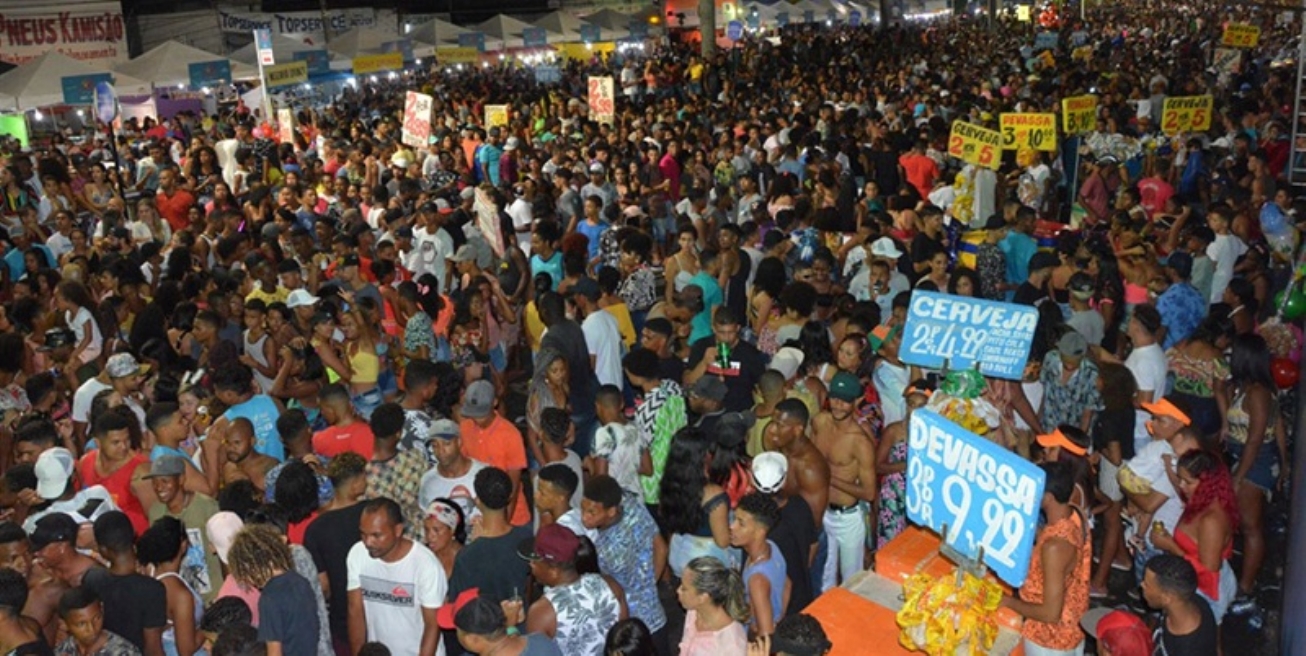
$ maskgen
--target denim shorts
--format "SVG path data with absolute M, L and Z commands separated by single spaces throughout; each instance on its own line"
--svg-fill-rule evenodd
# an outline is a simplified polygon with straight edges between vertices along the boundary
M 385 400 L 379 387 L 375 387 L 360 394 L 352 395 L 351 400 L 355 409 L 363 420 L 370 420 L 371 415 L 375 409 Z
M 1255 460 L 1247 471 L 1244 479 L 1267 492 L 1274 490 L 1277 482 L 1278 464 L 1277 445 L 1270 441 L 1266 441 L 1261 444 Z M 1228 441 L 1225 448 L 1230 456 L 1230 464 L 1231 470 L 1237 468 L 1246 445 L 1236 442 Z

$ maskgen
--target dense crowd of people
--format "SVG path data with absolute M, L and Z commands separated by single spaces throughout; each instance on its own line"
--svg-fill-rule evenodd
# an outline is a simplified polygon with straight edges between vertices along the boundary
M 1001 414 L 991 439 L 1046 471 L 1043 517 L 1026 583 L 1001 602 L 1022 617 L 1025 654 L 1083 654 L 1090 633 L 1101 655 L 1215 655 L 1223 617 L 1255 614 L 1266 549 L 1266 505 L 1288 479 L 1301 330 L 1281 315 L 1295 293 L 1302 216 L 1288 180 L 1296 67 L 1278 65 L 1300 30 L 1272 13 L 1116 4 L 1046 27 L 1058 46 L 1038 54 L 1024 26 L 956 20 L 885 28 L 787 28 L 707 58 L 677 39 L 565 64 L 560 84 L 537 85 L 529 66 L 444 67 L 350 85 L 331 106 L 300 109 L 292 141 L 244 107 L 124 126 L 115 145 L 98 135 L 47 135 L 28 148 L 0 141 L 0 301 L 0 653 L 90 655 L 700 655 L 825 654 L 831 640 L 806 607 L 826 590 L 851 581 L 907 526 L 908 419 L 940 388 L 941 373 L 903 361 L 903 332 L 912 293 L 922 290 L 1037 307 L 1038 319 L 1022 380 L 987 379 L 983 398 Z M 1092 131 L 1060 135 L 1058 151 L 1007 150 L 997 171 L 947 156 L 950 127 L 957 119 L 996 129 L 1002 112 L 1058 112 L 1061 98 L 1091 93 L 1099 99 Z M 1165 135 L 1158 128 L 1167 96 L 1213 95 L 1211 130 Z M 1262 39 L 1229 70 L 1208 69 L 1205 54 L 1230 20 L 1260 24 Z M 428 144 L 404 141 L 404 90 L 435 97 Z M 590 119 L 586 76 L 613 75 L 618 97 L 611 124 Z M 485 125 L 484 105 L 508 104 L 507 124 Z M 1128 589 L 1131 609 L 1092 608 Z

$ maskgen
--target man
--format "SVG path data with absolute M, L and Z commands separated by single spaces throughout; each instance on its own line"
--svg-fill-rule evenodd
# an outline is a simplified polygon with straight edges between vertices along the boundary
M 828 505 L 831 475 L 829 464 L 823 454 L 806 436 L 809 415 L 806 405 L 796 399 L 786 399 L 777 404 L 774 417 L 766 429 L 765 440 L 768 450 L 778 452 L 786 457 L 788 465 L 788 473 L 783 490 L 789 497 L 800 497 L 808 504 L 816 527 L 823 528 L 825 513 Z
M 329 628 L 336 654 L 350 654 L 348 620 L 348 583 L 347 562 L 350 551 L 358 541 L 358 530 L 364 505 L 360 502 L 366 491 L 366 461 L 358 454 L 346 453 L 332 461 L 328 470 L 334 490 L 333 501 L 305 530 L 304 547 L 312 556 L 319 575 L 319 581 L 327 599 Z
M 97 519 L 93 528 L 99 554 L 109 565 L 108 569 L 94 569 L 88 572 L 83 583 L 84 587 L 98 596 L 103 602 L 103 625 L 110 631 L 124 638 L 147 656 L 163 656 L 162 635 L 167 625 L 166 591 L 162 583 L 138 572 L 134 541 L 135 536 L 130 519 L 122 512 L 109 512 Z
M 801 610 L 811 603 L 815 597 L 810 574 L 810 569 L 817 555 L 818 533 L 808 505 L 800 500 L 796 501 L 783 491 L 788 472 L 787 460 L 781 453 L 765 452 L 754 458 L 751 464 L 752 482 L 756 491 L 771 497 L 780 510 L 779 518 L 768 534 L 768 539 L 777 545 L 786 563 L 786 572 L 790 587 L 790 595 L 785 614 L 790 615 Z
M 667 621 L 666 615 L 658 599 L 657 582 L 666 566 L 668 555 L 667 545 L 651 515 L 638 497 L 624 493 L 616 480 L 609 476 L 595 476 L 585 483 L 582 504 L 582 518 L 585 528 L 599 532 L 594 541 L 601 571 L 615 580 L 624 592 L 631 615 L 643 621 L 653 635 L 654 642 L 665 654 L 674 638 L 663 631 Z
M 405 422 L 399 448 L 420 450 L 430 462 L 431 456 L 429 441 L 431 437 L 430 433 L 434 421 L 427 409 L 430 402 L 438 391 L 439 373 L 434 363 L 426 359 L 414 359 L 409 361 L 404 370 L 405 391 L 400 401 L 405 413 Z
M 603 163 L 595 162 L 588 167 L 589 181 L 581 187 L 579 194 L 581 199 L 589 199 L 597 196 L 601 202 L 600 210 L 604 211 L 617 200 L 616 188 L 606 179 L 606 171 Z M 575 231 L 576 226 L 574 221 L 567 232 Z
M 506 618 L 501 604 L 482 594 L 473 588 L 460 594 L 455 601 L 442 607 L 437 619 L 443 630 L 456 630 L 459 642 L 470 654 L 504 656 L 563 656 L 556 642 L 548 636 L 538 633 L 519 635 L 514 629 L 511 634 L 506 626 Z
M 1128 611 L 1100 607 L 1090 609 L 1081 620 L 1080 624 L 1086 633 L 1094 638 L 1103 656 L 1153 656 L 1153 643 L 1149 628 L 1140 617 Z
M 37 481 L 36 494 L 42 501 L 42 506 L 28 515 L 24 522 L 24 528 L 30 533 L 35 529 L 41 519 L 48 516 L 62 514 L 71 517 L 75 523 L 88 525 L 104 513 L 118 508 L 110 492 L 102 484 L 78 489 L 75 477 L 76 463 L 70 451 L 61 447 L 55 447 L 40 453 L 33 468 Z
M 181 457 L 169 455 L 152 462 L 150 472 L 146 477 L 151 483 L 158 501 L 147 510 L 147 517 L 152 524 L 160 518 L 166 516 L 177 518 L 185 528 L 191 548 L 187 550 L 181 565 L 181 574 L 189 586 L 203 597 L 206 603 L 213 598 L 223 577 L 216 553 L 207 540 L 206 527 L 208 520 L 220 510 L 214 499 L 204 494 L 185 490 L 182 485 L 186 464 Z
M 753 491 L 740 499 L 729 527 L 730 544 L 743 552 L 745 563 L 742 575 L 753 615 L 752 628 L 756 634 L 767 635 L 774 632 L 776 622 L 784 613 L 791 591 L 785 561 L 777 546 L 768 537 L 770 532 L 779 522 L 780 511 L 772 497 Z
M 348 388 L 341 383 L 326 385 L 319 393 L 319 406 L 323 418 L 329 427 L 313 435 L 313 451 L 329 458 L 347 451 L 351 451 L 371 460 L 375 446 L 375 436 L 369 425 L 358 417 L 351 401 Z
M 50 654 L 47 637 L 34 630 L 28 617 L 22 615 L 22 610 L 27 602 L 29 594 L 27 583 L 22 575 L 14 571 L 0 569 L 0 646 L 14 654 Z
M 1136 549 L 1136 574 L 1140 574 L 1148 558 L 1157 551 L 1151 544 L 1151 527 L 1156 523 L 1160 524 L 1172 535 L 1182 515 L 1184 505 L 1170 476 L 1171 464 L 1190 449 L 1201 448 L 1201 441 L 1183 402 L 1173 397 L 1165 397 L 1154 403 L 1143 404 L 1151 419 L 1145 423 L 1153 438 L 1122 466 L 1118 477 L 1125 497 L 1136 510 L 1133 515 L 1136 540 L 1142 542 L 1146 549 Z
M 754 458 L 766 451 L 764 436 L 766 427 L 771 421 L 775 413 L 776 405 L 786 398 L 786 373 L 776 366 L 788 369 L 788 358 L 780 358 L 780 351 L 772 360 L 771 367 L 760 377 L 754 393 L 757 402 L 752 410 L 754 422 L 748 433 L 745 453 Z
M 158 192 L 156 196 L 156 205 L 159 215 L 167 221 L 173 233 L 179 232 L 189 227 L 189 209 L 196 204 L 196 198 L 189 192 L 178 185 L 179 172 L 171 168 L 160 171 Z
M 1017 204 L 1013 216 L 1009 218 L 1009 228 L 1005 237 L 998 245 L 1005 257 L 1006 267 L 1007 300 L 1011 301 L 1017 288 L 1029 278 L 1031 258 L 1038 252 L 1038 243 L 1032 236 L 1036 220 L 1036 213 L 1034 209 Z
M 107 389 L 113 389 L 137 415 L 143 427 L 145 416 L 144 410 L 136 399 L 145 375 L 148 371 L 148 366 L 141 366 L 130 353 L 118 353 L 109 357 L 104 370 L 96 377 L 86 380 L 77 390 L 73 397 L 72 410 L 72 419 L 74 423 L 74 438 L 82 444 L 87 428 L 92 402 L 98 393 Z
M 1101 399 L 1097 384 L 1099 369 L 1094 360 L 1088 357 L 1088 341 L 1076 331 L 1068 331 L 1057 341 L 1057 350 L 1045 356 L 1040 373 L 1040 379 L 1043 385 L 1044 395 L 1037 421 L 1030 421 L 1033 417 L 1025 418 L 1026 423 L 1040 433 L 1051 430 L 1060 424 L 1068 424 L 1087 431 L 1091 428 L 1094 413 L 1101 404 Z M 1021 404 L 1017 403 L 1017 411 L 1022 409 Z
M 367 472 L 369 498 L 386 498 L 394 500 L 403 510 L 408 538 L 420 538 L 424 514 L 418 500 L 420 484 L 427 469 L 425 454 L 416 449 L 399 450 L 398 446 L 405 420 L 404 410 L 399 404 L 391 402 L 382 404 L 375 409 L 369 421 L 371 431 L 375 437 L 373 453 Z
M 934 182 L 940 176 L 939 166 L 934 160 L 925 154 L 928 144 L 925 140 L 919 139 L 913 145 L 911 150 L 899 158 L 899 167 L 907 181 L 917 190 L 922 198 L 927 198 L 934 187 Z
M 508 513 L 513 525 L 520 526 L 530 523 L 530 511 L 522 495 L 521 474 L 528 466 L 523 439 L 519 430 L 496 411 L 498 404 L 492 383 L 482 380 L 472 383 L 466 390 L 461 408 L 462 421 L 460 425 L 463 453 L 468 457 L 501 469 L 510 477 L 513 489 Z
M 330 481 L 324 472 L 324 463 L 312 450 L 312 432 L 303 410 L 289 410 L 277 419 L 277 429 L 287 456 L 285 462 L 276 464 L 264 476 L 264 498 L 266 503 L 274 502 L 276 482 L 281 472 L 289 462 L 300 461 L 313 467 L 318 483 L 318 494 L 320 506 L 327 506 L 335 495 Z
M 488 597 L 505 600 L 524 594 L 530 569 L 516 556 L 518 545 L 533 534 L 530 525 L 514 526 L 508 521 L 507 508 L 512 498 L 513 483 L 504 470 L 488 466 L 478 471 L 474 478 L 474 502 L 480 518 L 478 537 L 458 552 L 449 585 L 448 597 L 455 598 L 467 590 L 478 589 Z
M 397 654 L 417 654 L 421 656 L 441 656 L 445 653 L 435 615 L 445 599 L 447 584 L 445 573 L 439 561 L 427 547 L 406 537 L 401 508 L 392 499 L 380 498 L 365 502 L 359 525 L 361 540 L 350 550 L 347 561 L 348 581 L 348 629 L 351 652 L 356 654 L 367 641 L 380 642 Z
M 1095 282 L 1091 276 L 1083 272 L 1075 272 L 1068 282 L 1069 302 L 1071 314 L 1065 323 L 1085 338 L 1090 348 L 1099 348 L 1105 335 L 1105 325 L 1103 315 L 1089 303 L 1095 294 L 1096 288 Z M 1203 300 L 1203 312 L 1206 304 Z
M 274 458 L 279 462 L 285 459 L 284 449 L 276 429 L 276 419 L 285 411 L 280 402 L 265 392 L 256 394 L 253 385 L 253 371 L 243 364 L 229 364 L 213 372 L 213 382 L 216 398 L 229 407 L 219 420 L 214 423 L 213 428 L 220 436 L 228 423 L 240 417 L 248 419 L 253 424 L 255 437 L 254 446 L 256 451 Z
M 278 465 L 277 460 L 254 451 L 254 425 L 246 418 L 240 417 L 229 423 L 223 439 L 223 444 L 227 461 L 223 464 L 222 475 L 223 486 L 227 485 L 237 480 L 250 480 L 258 490 L 267 490 L 265 476 L 273 467 Z
M 813 442 L 829 463 L 830 474 L 829 507 L 824 517 L 824 527 L 830 550 L 822 580 L 822 589 L 828 589 L 849 580 L 863 569 L 867 524 L 863 503 L 870 503 L 878 499 L 878 488 L 876 482 L 876 455 L 872 437 L 854 415 L 856 403 L 863 398 L 862 385 L 855 375 L 840 371 L 831 380 L 828 398 L 829 410 L 819 414 L 812 420 Z
M 1018 283 L 1013 296 L 1010 302 L 1031 306 L 1036 306 L 1048 299 L 1047 293 L 1048 283 L 1054 270 L 1059 264 L 1057 256 L 1051 253 L 1040 251 L 1034 254 L 1028 261 L 1028 274 L 1026 279 Z
M 1233 277 L 1235 264 L 1248 250 L 1246 243 L 1238 236 L 1231 231 L 1233 217 L 1229 208 L 1221 206 L 1213 206 L 1210 210 L 1207 221 L 1210 228 L 1214 233 L 1214 239 L 1207 247 L 1206 254 L 1214 266 L 1214 273 L 1212 274 L 1210 304 L 1221 303 L 1224 291 Z
M 718 281 L 722 263 L 717 252 L 713 250 L 704 250 L 699 254 L 700 270 L 689 281 L 685 289 L 681 290 L 679 297 L 689 297 L 694 293 L 689 291 L 692 288 L 697 288 L 701 297 L 701 305 L 690 321 L 691 326 L 690 343 L 695 344 L 700 340 L 709 337 L 712 331 L 714 314 L 724 301 L 724 293 Z
M 916 368 L 908 365 L 901 360 L 900 355 L 902 340 L 902 331 L 900 326 L 879 325 L 874 328 L 868 338 L 868 344 L 872 352 L 879 356 L 872 371 L 872 383 L 876 388 L 881 404 L 885 426 L 889 426 L 905 419 L 907 414 L 906 404 L 903 393 L 911 381 L 920 379 Z
M 513 604 L 516 616 L 508 619 L 514 626 L 524 621 L 528 632 L 540 633 L 555 639 L 561 651 L 569 656 L 603 656 L 606 632 L 618 621 L 627 617 L 627 608 L 618 585 L 595 573 L 579 574 L 576 568 L 576 560 L 581 541 L 574 533 L 556 524 L 542 527 L 537 536 L 523 541 L 518 548 L 518 555 L 530 563 L 530 575 L 545 588 L 543 596 L 533 602 L 523 616 L 519 604 Z
M 29 593 L 26 603 L 21 609 L 23 616 L 33 619 L 40 625 L 47 638 L 52 641 L 58 630 L 58 623 L 55 619 L 60 596 L 67 587 L 45 567 L 33 568 L 34 556 L 27 533 L 18 525 L 12 522 L 0 522 L 0 569 L 11 569 L 19 573 L 27 582 Z
M 1169 254 L 1166 263 L 1167 278 L 1160 279 L 1160 286 L 1153 289 L 1158 292 L 1155 307 L 1161 318 L 1161 325 L 1157 330 L 1156 339 L 1160 341 L 1162 351 L 1167 351 L 1172 347 L 1190 337 L 1207 315 L 1208 301 L 1191 283 L 1193 259 L 1190 254 L 1180 251 Z
M 729 308 L 724 307 L 718 309 L 712 323 L 710 335 L 693 343 L 688 361 L 694 365 L 685 372 L 685 383 L 691 385 L 706 375 L 719 376 L 728 390 L 724 400 L 724 410 L 731 412 L 741 412 L 749 410 L 753 405 L 752 392 L 762 374 L 766 371 L 765 361 L 760 351 L 753 345 L 740 339 L 741 319 Z
M 1198 581 L 1196 572 L 1192 564 L 1182 557 L 1171 554 L 1163 554 L 1152 557 L 1146 564 L 1141 591 L 1148 605 L 1161 611 L 1161 616 L 1152 637 L 1159 654 L 1194 656 L 1214 656 L 1219 653 L 1219 633 L 1217 624 L 1209 604 L 1197 595 Z
M 30 545 L 33 561 L 46 569 L 64 586 L 79 587 L 90 570 L 99 566 L 98 562 L 76 550 L 78 526 L 72 517 L 63 513 L 55 513 L 40 518 L 30 536 Z
M 588 368 L 594 372 L 600 385 L 622 385 L 622 338 L 616 318 L 597 304 L 601 294 L 597 282 L 585 276 L 569 288 L 568 293 L 577 311 L 576 316 L 582 320 L 582 328 L 588 353 Z
M 688 423 L 686 399 L 677 381 L 659 377 L 659 371 L 654 358 L 648 350 L 640 349 L 628 354 L 624 361 L 624 367 L 632 388 L 643 397 L 643 402 L 636 407 L 633 423 L 637 431 L 641 450 L 641 462 L 644 454 L 648 454 L 651 466 L 647 470 L 641 469 L 640 483 L 643 491 L 643 499 L 654 517 L 658 516 L 656 510 L 660 497 L 660 483 L 674 434 Z
M 424 473 L 419 484 L 418 503 L 421 508 L 427 508 L 436 498 L 447 498 L 458 504 L 463 511 L 464 519 L 470 522 L 477 513 L 473 483 L 478 472 L 487 467 L 484 463 L 468 458 L 463 454 L 460 428 L 459 423 L 448 419 L 439 419 L 431 424 L 428 434 L 430 452 L 435 460 L 435 466 Z
M 556 523 L 567 528 L 579 536 L 593 539 L 597 538 L 597 532 L 584 526 L 579 507 L 572 506 L 572 498 L 580 490 L 581 478 L 569 465 L 563 462 L 554 462 L 541 467 L 536 476 L 535 505 L 539 527 Z
M 691 425 L 702 430 L 707 436 L 711 434 L 726 413 L 723 405 L 727 390 L 725 384 L 717 376 L 702 376 L 689 389 L 687 395 L 688 406 L 693 419 Z
M 418 212 L 418 225 L 413 231 L 413 248 L 405 259 L 404 267 L 412 273 L 414 279 L 418 279 L 423 275 L 428 273 L 434 275 L 437 281 L 437 292 L 443 293 L 448 290 L 447 284 L 453 276 L 450 273 L 451 266 L 447 259 L 454 253 L 454 242 L 449 232 L 444 229 L 444 222 L 451 210 L 445 211 L 433 202 L 428 202 L 420 206 Z
M 1140 450 L 1151 440 L 1147 427 L 1148 412 L 1142 407 L 1160 398 L 1166 389 L 1169 366 L 1164 351 L 1158 342 L 1157 335 L 1162 326 L 1162 318 L 1156 307 L 1144 304 L 1136 306 L 1127 327 L 1127 335 L 1131 340 L 1133 348 L 1124 364 L 1132 373 L 1137 386 L 1136 400 L 1140 404 L 1136 414 L 1134 439 L 1136 452 Z
M 104 615 L 105 609 L 98 594 L 85 588 L 72 588 L 64 593 L 59 604 L 60 616 L 70 635 L 55 649 L 56 656 L 129 656 L 141 653 L 137 646 L 116 633 L 105 628 Z
M 580 325 L 567 316 L 564 298 L 555 292 L 546 292 L 537 299 L 540 319 L 548 329 L 541 341 L 541 349 L 551 348 L 562 354 L 569 367 L 569 394 L 568 401 L 573 413 L 572 420 L 576 428 L 576 441 L 573 448 L 581 457 L 588 456 L 594 430 L 595 417 L 593 401 L 598 384 L 596 374 L 590 363 L 585 333 Z M 560 278 L 553 281 L 555 289 Z
M 1034 654 L 1055 653 L 1082 653 L 1084 638 L 1078 622 L 1088 607 L 1088 583 L 1091 572 L 1091 544 L 1088 540 L 1087 520 L 1069 503 L 1076 484 L 1070 464 L 1062 462 L 1043 463 L 1046 481 L 1041 507 L 1048 523 L 1039 530 L 1034 548 L 1038 555 L 1032 562 L 1026 585 L 1020 588 L 1019 597 L 1003 594 L 1001 605 L 1012 610 L 1025 619 L 1022 632 L 1026 652 Z M 1041 590 L 1028 584 L 1034 581 L 1042 581 Z
M 674 329 L 671 321 L 663 317 L 655 317 L 647 320 L 641 330 L 640 337 L 640 347 L 649 350 L 657 356 L 657 363 L 659 371 L 657 378 L 674 381 L 683 381 L 685 366 L 684 362 L 671 351 L 671 342 L 674 335 Z

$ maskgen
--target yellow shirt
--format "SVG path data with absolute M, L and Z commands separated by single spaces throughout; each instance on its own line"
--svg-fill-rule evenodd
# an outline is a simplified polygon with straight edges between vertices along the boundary
M 696 82 L 700 80 L 703 74 L 704 66 L 700 63 L 695 63 L 690 66 L 688 70 L 690 80 Z
M 627 349 L 632 349 L 636 341 L 636 336 L 629 310 L 627 306 L 620 302 L 603 308 L 616 319 L 624 343 Z
M 524 312 L 524 320 L 528 341 L 528 345 L 533 353 L 538 353 L 544 332 L 546 328 L 540 317 L 534 301 L 530 301 L 526 306 Z

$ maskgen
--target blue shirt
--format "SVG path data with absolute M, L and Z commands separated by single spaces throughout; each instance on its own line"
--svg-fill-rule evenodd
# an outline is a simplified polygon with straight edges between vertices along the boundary
M 1179 342 L 1189 337 L 1203 321 L 1207 312 L 1207 301 L 1195 287 L 1185 281 L 1172 285 L 1156 299 L 1156 308 L 1168 329 L 1162 344 L 1162 349 L 1167 350 Z
M 246 401 L 228 409 L 223 415 L 229 422 L 239 418 L 244 418 L 250 421 L 254 428 L 255 438 L 254 448 L 259 453 L 273 457 L 280 462 L 285 459 L 284 448 L 276 428 L 276 422 L 280 411 L 270 396 L 258 394 Z
M 767 540 L 770 551 L 770 557 L 765 561 L 746 565 L 742 574 L 746 588 L 752 576 L 761 575 L 765 577 L 770 585 L 770 599 L 773 622 L 778 622 L 785 609 L 783 602 L 783 593 L 787 577 L 787 568 L 786 563 L 777 545 L 773 541 Z M 751 625 L 757 627 L 757 620 L 755 616 Z
M 500 164 L 501 152 L 499 148 L 487 143 L 478 148 L 476 154 L 476 159 L 488 178 L 490 183 L 496 187 L 500 185 Z
M 540 273 L 548 273 L 552 279 L 552 291 L 557 291 L 559 285 L 564 276 L 562 260 L 562 255 L 560 251 L 555 251 L 552 257 L 546 260 L 537 255 L 531 255 L 530 264 L 532 278 Z
M 615 579 L 625 592 L 630 616 L 641 619 L 653 633 L 666 625 L 666 616 L 658 597 L 654 569 L 652 545 L 658 533 L 657 525 L 640 498 L 627 492 L 623 497 L 620 518 L 613 525 L 599 531 L 595 544 L 601 571 Z
M 600 237 L 610 226 L 605 222 L 601 221 L 595 225 L 591 225 L 587 220 L 580 220 L 577 225 L 576 231 L 588 238 L 587 250 L 587 260 L 592 261 L 599 256 Z
M 57 268 L 57 262 L 49 248 L 43 244 L 33 243 L 26 249 L 21 250 L 16 248 L 12 248 L 5 254 L 4 259 L 10 270 L 10 279 L 15 281 L 21 279 L 25 273 L 25 251 L 35 248 L 44 254 L 46 266 L 50 268 Z
M 690 279 L 689 284 L 699 286 L 703 291 L 704 308 L 691 319 L 691 327 L 690 344 L 694 343 L 701 339 L 712 335 L 711 323 L 713 309 L 724 302 L 723 292 L 715 279 L 704 271 L 701 270 Z
M 1003 240 L 999 243 L 999 247 L 1006 257 L 1006 282 L 1017 286 L 1027 281 L 1029 273 L 1029 262 L 1038 249 L 1037 242 L 1033 237 L 1011 229 Z M 1014 291 L 1007 291 L 1007 299 L 1009 302 L 1014 295 Z

